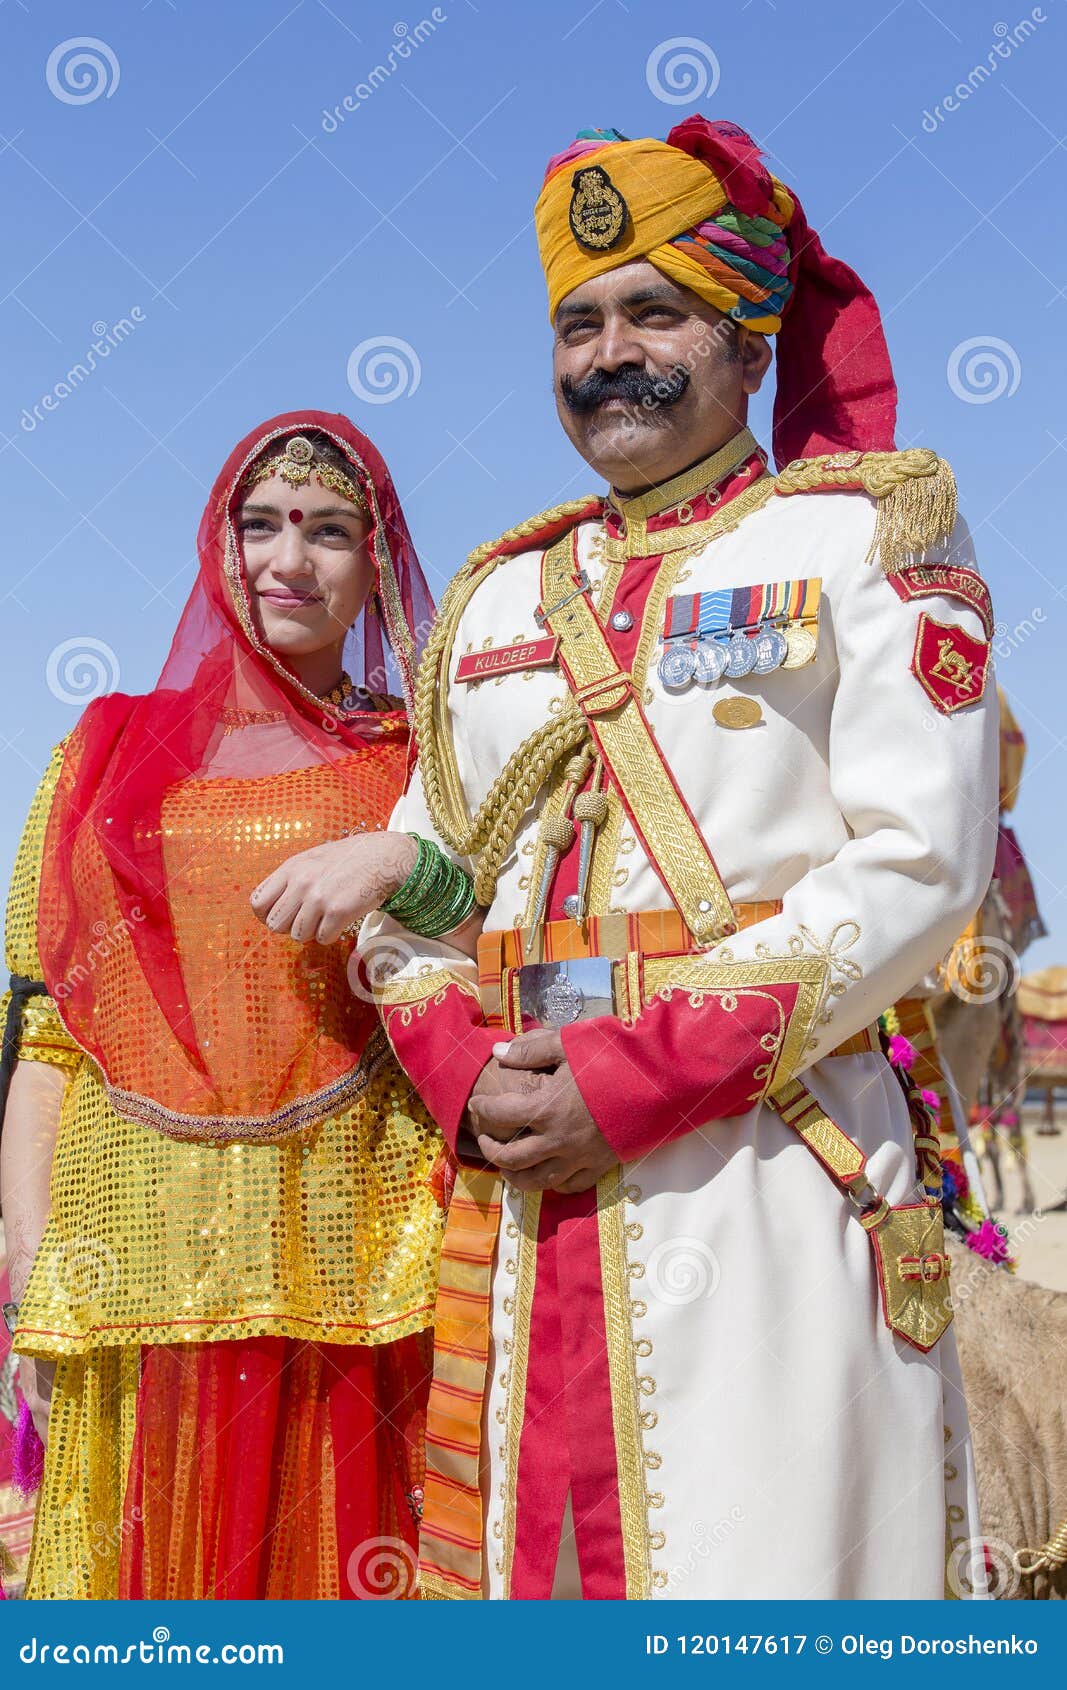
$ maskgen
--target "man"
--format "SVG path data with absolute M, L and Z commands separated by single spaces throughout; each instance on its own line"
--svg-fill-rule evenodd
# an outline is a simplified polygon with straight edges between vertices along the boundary
M 880 1052 L 875 1017 L 946 951 L 988 885 L 996 823 L 996 708 L 988 678 L 989 607 L 946 465 L 930 451 L 892 452 L 895 390 L 876 304 L 854 273 L 824 252 L 792 194 L 768 174 L 744 132 L 694 116 L 660 142 L 589 131 L 550 164 L 535 216 L 554 330 L 554 391 L 565 432 L 611 491 L 549 511 L 473 554 L 444 600 L 421 673 L 418 770 L 392 822 L 472 860 L 485 919 L 477 966 L 446 944 L 415 940 L 381 918 L 364 932 L 366 958 L 404 959 L 380 994 L 386 1031 L 460 1158 L 443 1256 L 422 1549 L 426 1597 L 926 1598 L 972 1592 L 977 1521 L 967 1427 L 949 1318 L 939 1210 L 916 1180 L 937 1147 Z M 774 477 L 745 423 L 778 333 Z

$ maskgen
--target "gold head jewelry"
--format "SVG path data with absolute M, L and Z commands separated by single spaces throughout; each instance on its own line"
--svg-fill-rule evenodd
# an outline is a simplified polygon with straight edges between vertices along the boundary
M 249 488 L 277 474 L 294 489 L 307 485 L 313 473 L 321 484 L 347 499 L 365 514 L 369 514 L 365 495 L 352 479 L 329 461 L 316 455 L 312 442 L 303 436 L 297 435 L 288 439 L 283 452 L 261 463 L 254 464 L 245 479 L 244 487 Z

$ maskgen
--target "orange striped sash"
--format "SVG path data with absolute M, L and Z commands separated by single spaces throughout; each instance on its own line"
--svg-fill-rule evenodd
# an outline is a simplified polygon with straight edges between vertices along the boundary
M 480 1485 L 481 1424 L 490 1339 L 490 1294 L 493 1258 L 501 1211 L 501 1178 L 493 1172 L 459 1168 L 442 1249 L 439 1289 L 435 1317 L 435 1365 L 427 1413 L 427 1444 L 424 1507 L 420 1547 L 420 1587 L 423 1598 L 474 1597 L 481 1596 L 483 1518 Z
M 478 940 L 479 985 L 483 1011 L 488 1025 L 513 1030 L 520 1024 L 515 996 L 517 971 L 526 964 L 567 962 L 602 956 L 618 963 L 630 957 L 686 956 L 694 952 L 693 936 L 679 910 L 670 910 L 590 916 L 582 923 L 567 919 L 548 920 L 534 928 L 520 927 L 485 932 Z M 782 907 L 779 900 L 736 904 L 732 917 L 740 929 L 777 915 Z

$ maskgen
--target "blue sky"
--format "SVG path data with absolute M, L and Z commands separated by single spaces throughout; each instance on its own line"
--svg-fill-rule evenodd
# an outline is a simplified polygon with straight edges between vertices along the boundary
M 0 873 L 7 874 L 24 812 L 50 748 L 78 718 L 78 687 L 103 668 L 131 692 L 153 684 L 195 569 L 194 538 L 206 492 L 234 441 L 265 416 L 304 404 L 349 412 L 390 461 L 431 582 L 438 592 L 472 545 L 545 505 L 594 485 L 556 424 L 549 385 L 549 333 L 530 217 L 546 159 L 591 123 L 659 136 L 694 109 L 735 119 L 756 135 L 829 247 L 857 267 L 880 298 L 901 391 L 900 442 L 932 445 L 952 461 L 1002 626 L 1000 672 L 1029 741 L 1029 764 L 1015 818 L 1051 936 L 1026 953 L 1026 969 L 1066 959 L 1064 681 L 1067 653 L 1061 524 L 1054 513 L 1067 477 L 1065 156 L 1061 145 L 1064 5 L 904 0 L 895 5 L 757 0 L 722 8 L 648 0 L 372 6 L 308 0 L 2 3 L 0 187 L 5 211 L 0 296 L 4 381 L 0 466 L 7 531 L 1 591 L 5 698 L 0 736 Z M 357 348 L 385 340 L 398 392 L 367 386 L 386 369 Z M 68 392 L 62 384 L 96 341 L 108 349 Z M 763 435 L 769 408 L 761 399 L 752 420 Z

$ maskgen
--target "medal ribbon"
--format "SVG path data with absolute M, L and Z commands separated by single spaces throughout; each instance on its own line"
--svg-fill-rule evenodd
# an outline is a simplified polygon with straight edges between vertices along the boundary
M 768 620 L 795 622 L 816 621 L 821 588 L 821 577 L 764 583 L 732 589 L 722 589 L 672 597 L 666 606 L 662 639 L 666 641 L 685 638 L 694 639 L 740 629 L 751 629 Z

